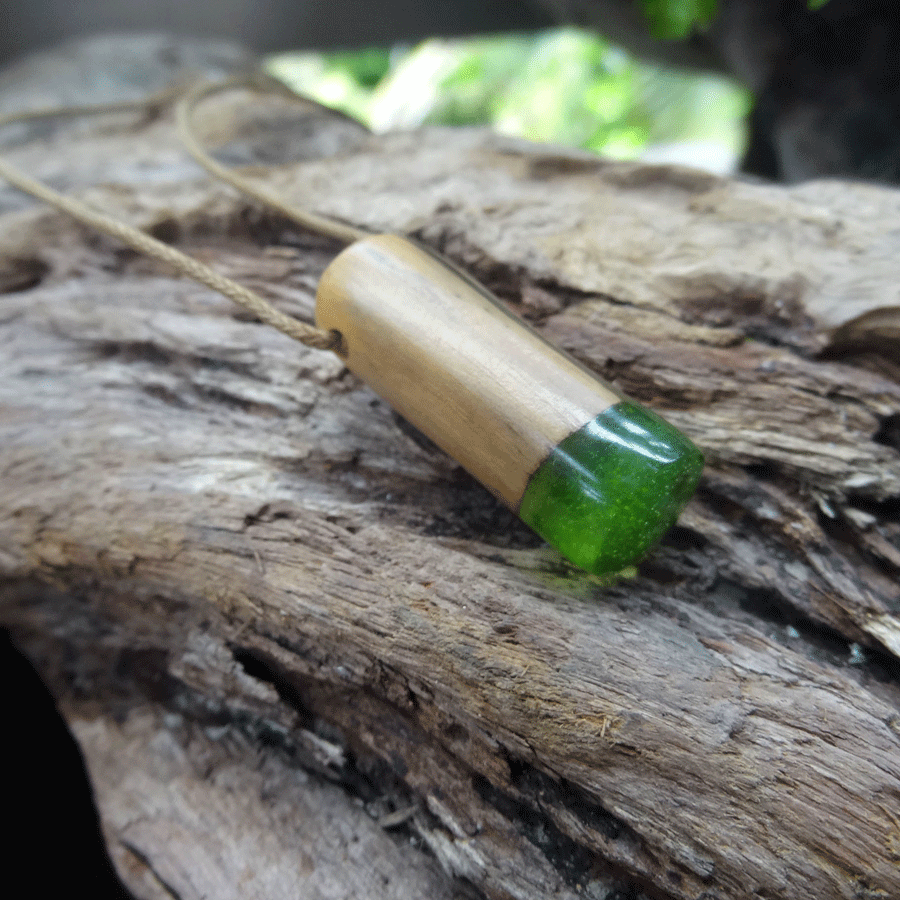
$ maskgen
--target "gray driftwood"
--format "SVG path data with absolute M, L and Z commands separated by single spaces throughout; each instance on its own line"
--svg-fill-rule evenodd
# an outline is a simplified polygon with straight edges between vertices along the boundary
M 0 193 L 0 563 L 4 619 L 52 688 L 87 757 L 111 853 L 137 897 L 625 897 L 819 900 L 900 897 L 900 400 L 897 297 L 899 192 L 861 185 L 816 183 L 788 190 L 731 182 L 685 170 L 616 163 L 467 130 L 373 136 L 312 108 L 235 96 L 208 106 L 208 138 L 233 163 L 296 159 L 259 176 L 297 201 L 373 229 L 411 232 L 466 267 L 567 350 L 684 429 L 708 455 L 707 473 L 679 525 L 636 573 L 605 586 L 564 564 L 445 457 L 424 445 L 330 355 L 306 349 L 247 319 L 223 300 L 8 190 Z M 337 248 L 265 213 L 207 178 L 183 157 L 168 115 L 150 122 L 134 116 L 24 129 L 6 140 L 7 153 L 38 175 L 78 193 L 254 286 L 298 315 L 310 315 L 316 279 Z

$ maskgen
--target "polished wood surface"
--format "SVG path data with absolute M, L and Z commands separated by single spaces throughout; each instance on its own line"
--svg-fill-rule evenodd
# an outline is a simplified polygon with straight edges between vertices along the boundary
M 545 340 L 473 280 L 421 246 L 398 236 L 380 235 L 357 242 L 341 253 L 323 274 L 317 295 L 316 324 L 342 333 L 341 354 L 349 368 L 398 411 L 515 510 L 532 474 L 561 440 L 623 397 L 613 388 Z

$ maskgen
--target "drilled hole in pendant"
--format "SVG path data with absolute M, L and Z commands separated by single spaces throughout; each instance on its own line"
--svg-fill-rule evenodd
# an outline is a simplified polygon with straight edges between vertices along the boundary
M 342 359 L 346 359 L 349 354 L 349 350 L 346 339 L 342 333 L 336 329 L 332 329 L 330 333 L 333 339 L 333 344 L 331 349 Z

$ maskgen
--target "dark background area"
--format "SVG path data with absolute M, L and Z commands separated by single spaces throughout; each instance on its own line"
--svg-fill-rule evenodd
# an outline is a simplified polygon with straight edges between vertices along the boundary
M 107 855 L 81 754 L 41 679 L 13 643 L 7 629 L 0 630 L 0 669 L 7 699 L 3 768 L 6 776 L 5 803 L 8 825 L 4 856 L 11 886 L 16 869 L 24 876 L 24 892 L 40 898 L 61 897 L 77 893 L 103 900 L 131 897 L 118 880 Z
M 422 3 L 417 0 L 218 0 L 213 4 L 198 0 L 31 0 L 3 0 L 0 26 L 0 63 L 18 55 L 71 38 L 115 31 L 156 31 L 196 37 L 228 39 L 260 51 L 342 48 L 395 44 L 433 35 L 459 35 L 547 27 L 553 23 L 549 13 L 535 4 L 518 0 L 454 0 L 438 3 Z

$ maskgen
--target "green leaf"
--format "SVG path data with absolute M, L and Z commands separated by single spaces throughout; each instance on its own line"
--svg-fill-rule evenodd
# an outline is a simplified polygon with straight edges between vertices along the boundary
M 336 71 L 343 70 L 356 82 L 362 87 L 373 88 L 381 81 L 390 70 L 391 66 L 391 51 L 387 48 L 366 48 L 350 52 L 337 52 L 329 55 L 327 66 L 328 71 Z
M 717 0 L 638 0 L 649 22 L 653 36 L 659 39 L 677 39 L 686 37 L 698 26 L 706 26 L 711 22 L 717 10 Z

